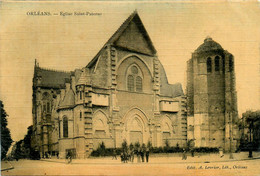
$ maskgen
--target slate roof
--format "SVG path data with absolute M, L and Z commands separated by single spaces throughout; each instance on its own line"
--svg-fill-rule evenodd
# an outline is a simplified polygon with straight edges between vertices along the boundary
M 93 59 L 88 63 L 87 67 L 89 67 L 93 65 L 97 60 L 100 55 L 105 47 L 108 45 L 106 44 L 112 44 L 118 39 L 128 26 L 132 20 L 137 20 L 138 24 L 138 26 L 142 32 L 142 33 L 148 42 L 151 49 L 152 49 L 153 53 L 154 54 L 158 53 L 153 45 L 151 40 L 140 18 L 136 10 L 122 23 L 122 24 L 118 29 L 110 38 L 101 49 Z
M 74 107 L 75 103 L 75 95 L 72 89 L 69 89 L 65 94 L 65 95 L 64 99 L 60 102 L 59 107 L 59 109 L 66 108 L 70 108 Z
M 71 73 L 69 72 L 58 71 L 41 68 L 40 67 L 36 67 L 35 69 L 35 73 L 34 77 L 39 77 L 40 79 L 40 80 L 39 84 L 36 85 L 42 87 L 57 88 L 64 88 L 65 79 L 70 79 L 70 77 Z
M 213 38 L 207 37 L 204 41 L 204 43 L 199 46 L 195 51 L 198 52 L 204 52 L 214 50 L 223 50 L 223 49 L 220 44 L 219 44 L 213 40 L 211 39 Z
M 160 89 L 160 93 L 162 96 L 175 97 L 182 96 L 184 95 L 182 87 L 183 86 L 179 83 L 173 84 L 169 84 L 168 81 L 165 71 L 163 67 L 163 66 L 159 60 L 160 74 L 160 83 L 161 81 Z

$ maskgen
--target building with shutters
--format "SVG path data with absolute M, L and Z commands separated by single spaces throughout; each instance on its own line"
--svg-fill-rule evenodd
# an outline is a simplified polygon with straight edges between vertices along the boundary
M 51 70 L 40 67 L 37 61 L 35 64 L 33 82 L 33 134 L 32 143 L 34 148 L 39 151 L 42 157 L 47 153 L 54 155 L 59 154 L 59 158 L 64 158 L 69 150 L 75 158 L 83 158 L 88 157 L 93 150 L 97 148 L 100 143 L 104 142 L 107 148 L 121 147 L 122 142 L 126 140 L 128 144 L 137 142 L 147 144 L 149 140 L 155 147 L 164 146 L 167 140 L 171 146 L 176 146 L 177 144 L 181 147 L 186 145 L 187 139 L 186 99 L 182 89 L 181 84 L 169 84 L 165 72 L 150 38 L 145 29 L 137 12 L 133 12 L 105 44 L 97 54 L 85 67 L 69 72 L 64 72 Z

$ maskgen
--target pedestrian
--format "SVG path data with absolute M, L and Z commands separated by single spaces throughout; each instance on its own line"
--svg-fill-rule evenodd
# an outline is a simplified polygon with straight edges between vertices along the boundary
M 182 160 L 186 160 L 187 158 L 186 154 L 186 150 L 184 148 L 183 151 Z
M 130 158 L 131 156 L 131 162 L 134 162 L 134 149 L 131 149 Z
M 147 148 L 146 151 L 146 161 L 148 164 L 149 158 L 149 148 Z
M 138 148 L 137 153 L 137 162 L 140 163 L 141 157 L 141 155 L 140 157 L 141 153 L 140 148 Z
M 146 149 L 145 144 L 143 144 L 141 150 L 141 154 L 142 162 L 144 162 L 144 157 Z
M 191 156 L 194 157 L 194 149 L 191 149 Z
M 223 152 L 223 148 L 221 146 L 219 149 L 219 155 L 221 159 L 224 155 Z
M 45 158 L 48 159 L 48 155 L 46 151 L 45 154 Z
M 71 151 L 68 151 L 67 153 L 66 160 L 67 158 L 67 162 L 68 164 L 72 162 L 72 156 Z
M 124 158 L 123 152 L 123 150 L 120 154 L 121 162 L 125 161 L 124 160 L 124 159 L 123 156 Z
M 116 149 L 113 149 L 113 155 L 112 160 L 115 158 L 116 161 L 117 159 Z
M 142 161 L 143 163 L 144 161 L 144 152 L 142 148 L 140 152 L 140 153 Z

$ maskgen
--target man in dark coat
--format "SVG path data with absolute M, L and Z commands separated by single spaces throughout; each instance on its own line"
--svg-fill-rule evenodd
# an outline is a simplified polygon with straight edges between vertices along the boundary
M 146 161 L 148 164 L 149 158 L 149 148 L 147 148 L 146 153 Z

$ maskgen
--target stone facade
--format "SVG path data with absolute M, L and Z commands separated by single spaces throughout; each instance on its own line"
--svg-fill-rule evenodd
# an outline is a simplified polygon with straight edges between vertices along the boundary
M 187 63 L 187 105 L 188 118 L 187 116 L 188 124 L 188 140 L 194 140 L 196 147 L 221 147 L 226 151 L 235 150 L 238 138 L 238 128 L 234 123 L 238 117 L 237 114 L 237 101 L 235 84 L 234 56 L 225 50 L 217 43 L 210 38 L 206 38 L 201 46 L 192 54 L 192 58 Z
M 74 158 L 86 158 L 103 141 L 107 148 L 121 147 L 122 142 L 126 140 L 128 144 L 137 142 L 146 144 L 150 141 L 154 147 L 164 146 L 167 140 L 171 146 L 185 147 L 188 141 L 194 141 L 195 147 L 222 147 L 226 151 L 235 150 L 239 138 L 238 129 L 234 123 L 237 117 L 237 102 L 235 84 L 234 57 L 217 43 L 210 38 L 205 39 L 204 43 L 192 54 L 192 58 L 187 63 L 187 96 L 184 96 L 181 84 L 169 84 L 163 67 L 158 58 L 157 53 L 138 15 L 135 11 L 119 28 L 91 61 L 85 67 L 69 72 L 54 71 L 42 68 L 35 62 L 33 82 L 33 134 L 32 143 L 34 148 L 39 151 L 43 158 L 46 154 L 59 155 L 60 158 L 65 158 L 67 152 L 71 151 Z
M 59 154 L 59 158 L 64 158 L 69 150 L 73 153 L 73 157 L 78 158 L 83 158 L 88 157 L 92 150 L 97 148 L 99 144 L 103 141 L 107 148 L 121 147 L 123 140 L 127 140 L 128 144 L 137 142 L 147 144 L 149 140 L 153 146 L 164 146 L 166 139 L 170 145 L 184 147 L 187 139 L 186 98 L 183 93 L 182 88 L 180 84 L 169 84 L 164 69 L 157 56 L 156 51 L 144 27 L 138 14 L 135 11 L 120 27 L 93 59 L 84 68 L 70 72 L 64 72 L 54 71 L 42 68 L 36 62 L 33 83 L 33 146 L 40 151 L 42 158 L 46 153 Z

